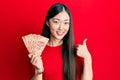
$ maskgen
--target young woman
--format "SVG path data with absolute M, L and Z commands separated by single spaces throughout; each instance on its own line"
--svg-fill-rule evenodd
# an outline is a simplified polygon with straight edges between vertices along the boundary
M 90 53 L 87 48 L 86 41 L 87 39 L 84 40 L 82 45 L 78 44 L 76 48 L 74 45 L 74 41 L 72 25 L 72 18 L 69 10 L 64 4 L 60 4 L 58 3 L 56 4 L 55 4 L 51 7 L 50 8 L 46 17 L 43 29 L 42 35 L 50 39 L 49 40 L 49 41 L 43 52 L 41 56 L 35 54 L 31 55 L 33 57 L 30 57 L 31 61 L 31 62 L 35 67 L 35 73 L 32 79 L 33 80 L 92 80 L 93 75 L 92 70 L 92 62 Z M 83 63 L 83 68 L 82 66 Z M 34 53 L 36 53 L 35 51 Z

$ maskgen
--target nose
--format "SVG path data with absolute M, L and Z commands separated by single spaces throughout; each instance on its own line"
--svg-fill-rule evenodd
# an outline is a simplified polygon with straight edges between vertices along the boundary
M 59 29 L 62 30 L 64 25 L 63 24 L 62 22 L 59 26 Z
M 60 25 L 59 29 L 62 30 L 63 29 Z

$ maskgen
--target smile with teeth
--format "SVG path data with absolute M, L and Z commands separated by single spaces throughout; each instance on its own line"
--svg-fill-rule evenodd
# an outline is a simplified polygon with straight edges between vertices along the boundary
M 56 32 L 58 36 L 62 36 L 64 33 L 62 31 L 58 31 Z

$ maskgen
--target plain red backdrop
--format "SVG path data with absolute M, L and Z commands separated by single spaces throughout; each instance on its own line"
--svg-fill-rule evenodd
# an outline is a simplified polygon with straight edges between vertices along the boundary
M 22 41 L 21 36 L 31 33 L 35 33 L 37 34 L 41 33 L 44 20 L 49 7 L 53 4 L 57 2 L 60 2 L 66 4 L 70 9 L 72 14 L 74 30 L 75 39 L 75 43 L 83 44 L 82 43 L 82 42 L 84 38 L 88 38 L 87 44 L 90 52 L 91 52 L 93 63 L 94 80 L 120 80 L 119 74 L 120 70 L 120 65 L 119 61 L 120 55 L 120 46 L 119 48 L 120 42 L 120 35 L 119 37 L 120 31 L 120 11 L 119 0 L 118 1 L 114 0 L 68 0 L 59 1 L 61 0 L 42 0 L 44 1 L 36 0 L 1 0 L 0 3 L 0 55 L 0 80 L 30 80 L 30 79 L 32 75 L 32 68 L 27 55 L 28 53 Z

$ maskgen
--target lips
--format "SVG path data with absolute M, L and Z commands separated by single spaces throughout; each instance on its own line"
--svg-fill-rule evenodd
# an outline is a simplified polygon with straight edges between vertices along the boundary
M 64 33 L 62 31 L 58 31 L 56 32 L 58 36 L 62 36 Z

